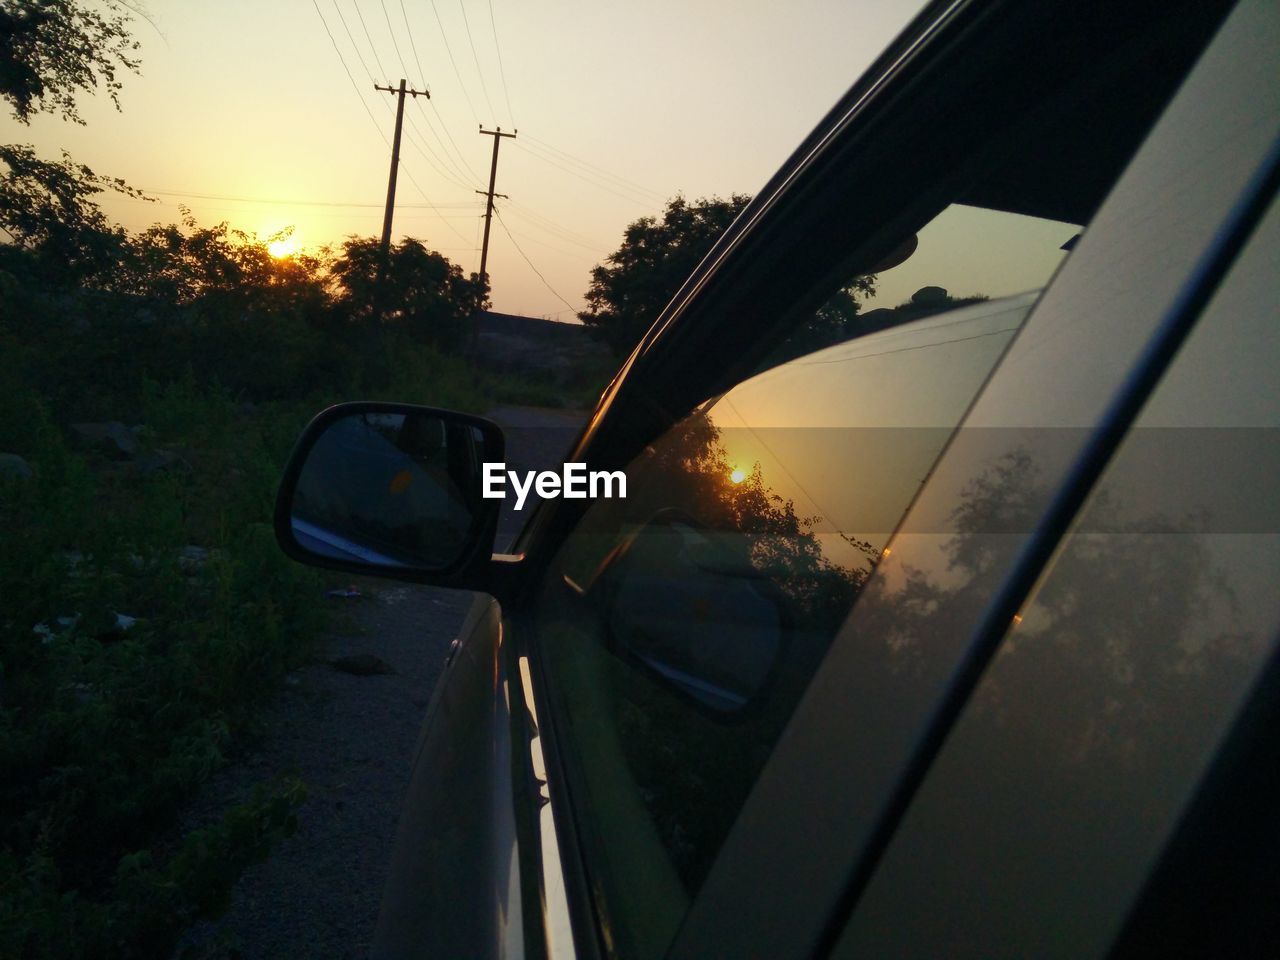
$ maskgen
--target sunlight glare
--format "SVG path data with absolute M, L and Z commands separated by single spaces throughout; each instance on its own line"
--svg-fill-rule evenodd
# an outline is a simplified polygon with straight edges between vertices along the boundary
M 268 244 L 268 251 L 273 258 L 280 259 L 285 259 L 295 254 L 299 248 L 298 242 L 293 237 L 288 237 L 275 240 Z
M 740 469 L 734 469 L 729 476 L 733 484 L 739 484 L 743 482 L 746 476 L 744 470 Z

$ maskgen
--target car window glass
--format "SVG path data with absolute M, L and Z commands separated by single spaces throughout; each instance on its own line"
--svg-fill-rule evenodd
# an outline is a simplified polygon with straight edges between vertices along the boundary
M 757 375 L 694 411 L 627 467 L 628 497 L 596 502 L 557 558 L 539 608 L 539 641 L 554 675 L 559 721 L 576 754 L 577 801 L 598 857 L 601 906 L 614 917 L 623 955 L 651 955 L 669 940 L 787 719 L 924 477 L 1035 301 L 1032 293 L 996 299 L 975 298 L 900 312 L 918 319 L 809 353 Z M 1078 229 L 1056 224 L 1056 236 Z
M 861 902 L 835 956 L 987 956 L 1088 957 L 1105 955 L 1141 885 L 1280 635 L 1280 509 L 1273 482 L 1280 469 L 1280 341 L 1275 334 L 1280 246 L 1280 209 L 1273 208 L 1149 401 L 1011 628 L 922 786 Z M 1015 468 L 988 495 L 1004 498 L 1039 481 L 1033 472 Z M 1225 942 L 1255 907 L 1237 903 L 1219 934 Z M 1240 955 L 1230 951 L 1179 943 L 1179 955 Z M 921 585 L 939 595 L 968 586 Z M 1231 824 L 1218 825 L 1225 844 Z M 952 552 L 967 551 L 957 536 Z M 1219 892 L 1202 890 L 1206 904 Z
M 1036 289 L 1051 276 L 1079 235 L 1079 225 L 953 202 L 920 229 L 892 239 L 889 251 L 864 273 L 837 289 L 805 322 L 797 325 L 761 366 L 766 370 L 785 360 L 834 344 L 969 304 L 998 299 Z
M 1082 60 L 1060 96 L 1010 118 L 998 135 L 944 147 L 956 174 L 897 186 L 901 211 L 825 243 L 824 280 L 800 289 L 777 279 L 786 296 L 764 298 L 778 314 L 767 357 L 736 385 L 693 408 L 627 466 L 628 498 L 594 503 L 549 567 L 535 611 L 535 631 L 566 775 L 565 794 L 583 850 L 598 928 L 610 953 L 628 958 L 664 956 L 791 715 L 866 583 L 882 583 L 890 537 L 1054 273 L 1124 166 L 1113 144 L 1137 145 L 1160 103 L 1115 98 L 1111 75 L 1130 64 L 1117 54 L 1096 77 Z M 878 188 L 878 182 L 831 183 L 844 202 Z M 909 649 L 902 658 L 880 657 L 884 671 L 917 669 Z M 1107 150 L 1090 134 L 1106 113 Z M 911 598 L 927 614 L 929 597 Z M 885 144 L 904 134 L 883 130 Z

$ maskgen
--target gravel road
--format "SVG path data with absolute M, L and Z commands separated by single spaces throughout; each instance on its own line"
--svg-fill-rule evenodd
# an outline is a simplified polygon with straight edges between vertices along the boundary
M 240 761 L 223 769 L 205 788 L 186 821 L 193 826 L 241 796 L 255 784 L 286 773 L 300 777 L 310 790 L 295 835 L 280 845 L 269 860 L 246 871 L 234 891 L 230 908 L 218 926 L 206 925 L 191 931 L 188 944 L 214 935 L 218 927 L 230 934 L 246 960 L 291 960 L 295 958 L 360 958 L 367 956 L 402 800 L 410 776 L 409 763 L 428 701 L 441 672 L 444 658 L 473 596 L 469 593 L 357 578 L 358 599 L 317 599 L 343 608 L 352 623 L 322 640 L 313 662 L 292 674 L 280 695 L 265 711 L 266 736 Z M 557 468 L 585 418 L 580 414 L 510 406 L 489 413 L 506 430 L 508 468 L 521 470 Z M 358 675 L 335 669 L 331 660 L 371 654 L 395 672 Z M 508 499 L 500 524 L 498 546 L 504 550 L 529 513 L 514 515 Z

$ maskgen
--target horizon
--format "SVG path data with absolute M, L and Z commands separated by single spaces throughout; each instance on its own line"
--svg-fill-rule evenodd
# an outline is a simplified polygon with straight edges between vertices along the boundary
M 476 126 L 520 133 L 501 145 L 495 190 L 512 198 L 495 202 L 488 263 L 492 311 L 576 323 L 593 267 L 619 247 L 626 226 L 644 216 L 660 217 L 669 199 L 754 194 L 916 12 L 918 5 L 866 0 L 855 5 L 812 0 L 780 10 L 760 3 L 741 6 L 720 2 L 689 11 L 668 0 L 639 17 L 622 3 L 534 10 L 517 6 L 356 0 L 285 0 L 269 5 L 233 0 L 215 7 L 154 0 L 131 22 L 141 61 L 141 75 L 125 74 L 119 113 L 104 94 L 79 99 L 84 127 L 41 113 L 26 127 L 11 119 L 10 142 L 30 142 L 47 159 L 63 150 L 101 175 L 121 178 L 156 199 L 154 203 L 106 193 L 97 198 L 107 218 L 131 231 L 180 221 L 184 205 L 201 228 L 224 222 L 264 241 L 292 226 L 292 238 L 272 250 L 279 255 L 339 246 L 346 237 L 381 235 L 396 98 L 373 90 L 374 83 L 431 89 L 431 99 L 407 98 L 392 240 L 414 237 L 470 273 L 478 272 L 483 197 L 467 193 L 487 187 L 493 137 L 479 135 Z

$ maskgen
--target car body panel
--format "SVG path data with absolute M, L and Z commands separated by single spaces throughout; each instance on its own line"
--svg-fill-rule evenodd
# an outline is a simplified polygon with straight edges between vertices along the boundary
M 489 596 L 477 596 L 429 705 L 404 806 L 371 953 L 376 958 L 460 956 L 499 959 L 525 957 L 522 880 L 513 777 L 511 696 L 521 699 L 520 679 L 511 677 L 498 603 Z

